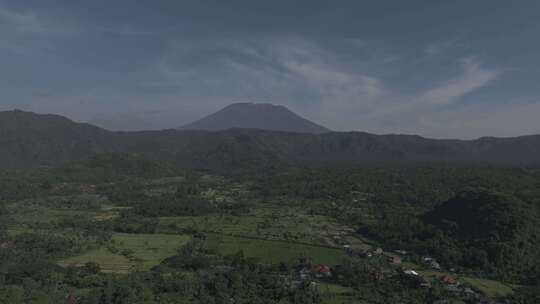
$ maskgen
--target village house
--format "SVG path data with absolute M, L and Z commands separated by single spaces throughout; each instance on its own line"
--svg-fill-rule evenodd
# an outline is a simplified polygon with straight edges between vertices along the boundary
M 408 252 L 404 250 L 395 250 L 395 253 L 402 255 L 403 255 L 403 256 L 408 254 Z
M 93 184 L 88 184 L 90 185 L 84 184 L 79 187 L 79 190 L 84 193 L 87 193 L 92 194 L 96 192 L 96 186 Z
M 311 272 L 315 277 L 320 278 L 328 278 L 332 276 L 331 270 L 329 266 L 323 265 L 317 265 L 311 269 Z
M 367 250 L 363 250 L 358 253 L 358 255 L 361 257 L 368 258 L 372 257 L 372 255 L 371 251 Z
M 481 296 L 475 292 L 475 291 L 470 288 L 467 287 L 463 289 L 463 294 L 464 292 L 465 296 L 471 299 L 477 299 Z
M 402 262 L 402 258 L 400 256 L 394 255 L 396 256 L 391 256 L 389 259 L 390 263 L 394 264 L 395 265 L 400 265 Z
M 433 269 L 437 270 L 441 270 L 441 266 L 440 265 L 437 261 L 433 260 L 432 260 L 430 264 L 430 267 Z
M 64 302 L 66 304 L 78 304 L 79 302 L 77 298 L 74 294 L 69 294 L 69 295 Z
M 311 271 L 309 268 L 305 267 L 299 271 L 299 279 L 303 281 L 308 279 L 309 277 L 310 279 Z
M 458 280 L 457 279 L 453 277 L 448 275 L 445 275 L 440 278 L 440 282 L 447 285 L 453 285 L 458 284 Z
M 12 241 L 0 241 L 0 249 L 10 249 L 15 247 L 15 243 Z
M 323 279 L 332 277 L 331 267 L 324 265 L 316 265 L 318 266 L 308 267 L 304 267 L 298 271 L 298 281 L 299 281 L 303 282 L 308 281 L 312 278 L 314 278 Z
M 343 245 L 343 249 L 344 249 L 347 255 L 352 256 L 354 255 L 354 251 L 350 245 Z
M 442 282 L 445 286 L 444 287 L 447 291 L 458 294 L 458 293 L 462 293 L 464 292 L 464 288 L 456 279 L 449 276 L 443 276 L 441 279 L 441 284 Z
M 419 274 L 415 271 L 411 269 L 406 269 L 408 270 L 404 270 L 403 273 L 409 275 L 418 276 Z
M 441 270 L 441 267 L 439 263 L 434 258 L 427 256 L 426 256 L 422 258 L 423 262 L 430 267 L 435 270 Z

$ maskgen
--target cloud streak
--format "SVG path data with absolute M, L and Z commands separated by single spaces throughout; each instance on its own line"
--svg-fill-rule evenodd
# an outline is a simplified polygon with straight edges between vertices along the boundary
M 418 89 L 409 94 L 404 94 L 398 90 L 396 84 L 361 67 L 342 64 L 338 54 L 310 40 L 288 38 L 283 44 L 272 40 L 230 40 L 206 41 L 195 47 L 178 41 L 168 55 L 157 62 L 155 71 L 161 80 L 146 82 L 147 86 L 168 87 L 177 92 L 180 99 L 195 97 L 209 102 L 203 106 L 208 113 L 233 101 L 261 101 L 285 104 L 307 116 L 339 130 L 347 130 L 360 128 L 369 130 L 369 126 L 359 125 L 366 121 L 376 125 L 383 121 L 387 121 L 387 126 L 398 125 L 400 120 L 408 120 L 409 125 L 420 123 L 427 117 L 445 112 L 444 107 L 460 103 L 464 97 L 484 89 L 502 77 L 505 70 L 498 67 L 487 67 L 476 57 L 471 56 L 452 61 L 459 64 L 460 70 L 457 75 L 448 75 L 435 82 L 428 78 L 423 80 L 428 84 L 427 88 Z M 373 47 L 367 43 L 363 43 L 362 48 Z M 370 64 L 379 59 L 368 59 Z M 383 57 L 380 62 L 387 64 Z M 219 50 L 218 56 L 213 50 Z M 379 129 L 387 130 L 379 125 Z
M 148 30 L 133 27 L 129 26 L 121 26 L 119 27 L 99 27 L 98 30 L 99 31 L 110 34 L 122 36 L 129 36 L 133 37 L 144 36 L 148 36 L 156 34 L 155 32 Z
M 6 25 L 11 27 L 15 30 L 19 32 L 32 33 L 40 33 L 46 29 L 36 13 L 31 12 L 27 13 L 23 13 L 10 10 L 4 8 L 0 8 L 0 21 Z
M 259 100 L 270 99 L 275 102 L 285 102 L 294 107 L 301 107 L 304 99 L 310 102 L 309 107 L 324 102 L 332 102 L 334 106 L 355 104 L 363 100 L 374 99 L 384 95 L 384 83 L 375 76 L 341 65 L 335 61 L 335 54 L 308 40 L 290 38 L 283 41 L 267 40 L 263 39 L 206 41 L 198 44 L 198 47 L 186 47 L 185 43 L 177 42 L 168 55 L 156 62 L 155 71 L 160 75 L 159 79 L 146 82 L 142 85 L 154 87 L 175 87 L 184 93 L 203 94 L 210 92 L 219 92 L 223 103 L 238 98 Z M 219 54 L 214 53 L 219 49 Z
M 504 70 L 495 68 L 492 69 L 483 67 L 478 61 L 472 58 L 465 58 L 460 61 L 463 72 L 462 74 L 435 87 L 422 94 L 421 99 L 422 103 L 433 105 L 448 105 L 471 93 L 488 85 L 500 78 Z

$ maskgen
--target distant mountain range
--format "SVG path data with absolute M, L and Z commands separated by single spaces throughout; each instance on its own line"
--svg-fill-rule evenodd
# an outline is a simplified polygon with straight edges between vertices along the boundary
M 315 134 L 247 129 L 233 129 L 222 131 L 166 130 L 160 131 L 112 132 L 87 124 L 76 123 L 64 117 L 55 115 L 42 115 L 20 111 L 0 112 L 0 167 L 7 168 L 33 167 L 43 165 L 52 165 L 71 160 L 80 160 L 96 154 L 108 152 L 134 152 L 150 158 L 173 161 L 186 168 L 217 170 L 227 170 L 243 168 L 260 168 L 277 164 L 294 165 L 400 163 L 436 162 L 506 164 L 540 164 L 540 135 L 506 138 L 482 138 L 475 140 L 434 140 L 412 135 L 377 135 L 360 132 L 331 132 Z
M 243 103 L 234 103 L 210 115 L 180 128 L 186 130 L 204 130 L 213 131 L 226 130 L 235 128 L 248 129 L 254 129 L 289 132 L 300 133 L 309 133 L 316 134 L 329 132 L 330 130 L 299 116 L 285 107 L 269 104 Z

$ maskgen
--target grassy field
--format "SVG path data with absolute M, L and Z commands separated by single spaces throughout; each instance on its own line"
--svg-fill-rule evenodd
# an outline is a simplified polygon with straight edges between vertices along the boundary
M 118 233 L 113 235 L 113 246 L 118 249 L 118 253 L 112 253 L 108 248 L 101 248 L 76 257 L 73 257 L 60 261 L 60 265 L 64 266 L 73 265 L 80 265 L 89 262 L 95 262 L 99 264 L 104 271 L 111 272 L 125 273 L 131 269 L 138 268 L 144 270 L 149 269 L 157 265 L 164 259 L 175 254 L 178 248 L 185 244 L 189 240 L 189 236 L 179 235 L 147 234 L 122 234 Z M 132 253 L 129 258 L 121 254 L 125 250 L 130 250 Z
M 236 254 L 241 249 L 245 256 L 256 258 L 265 263 L 292 262 L 302 257 L 310 257 L 316 263 L 332 265 L 340 264 L 345 256 L 344 250 L 339 249 L 329 248 L 312 245 L 301 244 L 279 241 L 256 239 L 241 237 L 226 236 L 215 234 L 209 234 L 206 241 L 209 248 L 221 254 L 226 255 Z
M 341 294 L 350 293 L 354 292 L 354 288 L 346 287 L 339 285 L 327 283 L 319 283 L 318 286 L 319 290 L 323 292 L 323 293 L 336 294 Z

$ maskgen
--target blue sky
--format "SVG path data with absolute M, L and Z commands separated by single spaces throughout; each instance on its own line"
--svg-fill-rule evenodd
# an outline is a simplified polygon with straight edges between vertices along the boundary
M 58 113 L 79 121 L 91 122 L 115 129 L 175 128 L 234 102 L 264 102 L 284 105 L 304 116 L 335 130 L 357 130 L 378 133 L 406 133 L 441 138 L 474 138 L 482 136 L 510 136 L 540 133 L 540 57 L 540 1 L 463 0 L 351 1 L 302 0 L 290 1 L 215 1 L 205 0 L 187 1 L 67 0 L 29 1 L 0 0 L 0 111 L 16 108 L 43 113 Z

